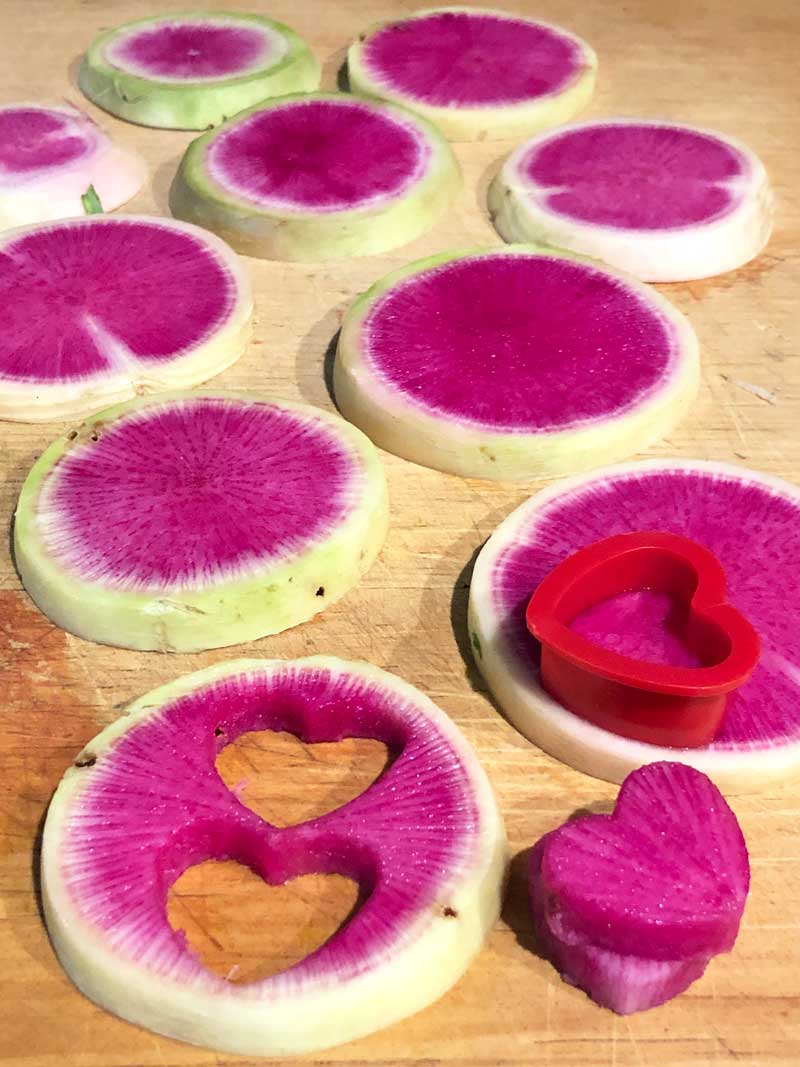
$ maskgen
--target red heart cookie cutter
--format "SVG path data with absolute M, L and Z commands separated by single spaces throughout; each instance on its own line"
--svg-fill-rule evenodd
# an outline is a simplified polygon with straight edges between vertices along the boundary
M 636 532 L 613 536 L 586 546 L 560 563 L 542 580 L 529 602 L 526 613 L 527 628 L 541 642 L 541 682 L 546 691 L 568 709 L 607 730 L 637 740 L 674 747 L 700 747 L 713 741 L 724 716 L 727 696 L 750 678 L 760 655 L 759 636 L 744 616 L 725 600 L 726 584 L 723 567 L 711 551 L 691 539 L 667 532 Z M 581 612 L 611 597 L 640 589 L 669 594 L 688 606 L 684 640 L 700 661 L 699 667 L 675 666 L 641 660 L 603 648 L 570 629 L 570 624 Z

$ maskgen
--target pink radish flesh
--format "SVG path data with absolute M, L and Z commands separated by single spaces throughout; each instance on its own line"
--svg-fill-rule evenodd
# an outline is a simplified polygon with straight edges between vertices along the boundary
M 493 428 L 531 433 L 573 428 L 590 421 L 622 414 L 643 401 L 677 370 L 679 346 L 673 324 L 632 287 L 586 263 L 535 255 L 500 254 L 455 260 L 427 269 L 395 286 L 375 302 L 364 323 L 365 359 L 378 378 L 416 405 L 449 417 Z
M 583 611 L 570 621 L 570 628 L 594 643 L 611 650 L 641 660 L 678 666 L 699 666 L 701 661 L 686 643 L 686 605 L 676 601 L 669 595 L 648 590 L 624 593 L 590 607 Z
M 570 83 L 585 66 L 585 56 L 579 44 L 552 27 L 481 12 L 439 12 L 391 24 L 375 33 L 366 44 L 363 61 L 372 76 L 385 86 L 432 106 L 499 106 L 523 102 L 558 92 Z
M 702 974 L 711 956 L 733 948 L 749 886 L 748 852 L 735 816 L 708 777 L 680 763 L 652 763 L 630 774 L 623 784 L 612 816 L 586 816 L 568 822 L 542 839 L 531 853 L 530 890 L 536 931 L 543 947 L 568 982 L 581 986 L 596 1001 L 621 1013 L 645 1009 L 675 996 Z
M 263 67 L 278 55 L 277 36 L 245 25 L 219 24 L 188 21 L 176 23 L 163 22 L 126 33 L 107 48 L 106 55 L 111 62 L 125 70 L 150 78 L 186 81 L 221 78 L 249 72 Z
M 400 194 L 423 176 L 430 156 L 430 147 L 422 138 L 419 131 L 395 116 L 376 110 L 373 106 L 344 98 L 298 101 L 260 111 L 221 132 L 209 146 L 206 162 L 211 176 L 236 194 L 256 204 L 325 212 L 359 208 Z
M 750 166 L 742 154 L 731 144 L 698 131 L 671 126 L 600 123 L 580 129 L 562 131 L 538 142 L 519 160 L 519 172 L 540 189 L 550 210 L 583 222 L 633 229 L 670 229 L 714 221 L 740 203 L 742 196 L 735 183 L 749 174 Z
M 345 442 L 327 425 L 278 406 L 209 398 L 189 398 L 180 403 L 145 408 L 98 431 L 101 438 L 64 456 L 45 484 L 42 497 L 42 534 L 49 553 L 78 578 L 118 589 L 188 588 L 241 577 L 268 564 L 291 558 L 330 534 L 348 517 L 364 479 Z
M 501 633 L 513 658 L 533 674 L 538 660 L 538 645 L 526 630 L 525 605 L 541 579 L 560 561 L 579 548 L 607 536 L 642 529 L 666 530 L 694 538 L 716 554 L 726 573 L 730 601 L 752 622 L 762 641 L 762 656 L 750 680 L 728 698 L 725 720 L 711 748 L 732 749 L 781 744 L 800 737 L 800 634 L 793 621 L 796 614 L 797 568 L 800 557 L 800 503 L 741 471 L 674 467 L 654 468 L 642 465 L 586 481 L 552 500 L 495 560 L 491 576 L 492 597 L 500 618 Z M 666 662 L 682 662 L 667 612 L 654 612 L 647 597 L 625 595 L 603 602 L 575 627 L 586 636 L 631 655 Z
M 470 856 L 481 817 L 472 795 L 468 773 L 447 738 L 426 717 L 363 678 L 338 676 L 323 668 L 292 669 L 289 665 L 275 673 L 233 675 L 165 705 L 160 713 L 132 729 L 91 768 L 92 756 L 86 751 L 78 762 L 92 778 L 80 798 L 80 816 L 72 819 L 60 848 L 63 877 L 79 914 L 122 956 L 183 981 L 195 975 L 224 989 L 227 984 L 207 973 L 188 950 L 183 934 L 171 929 L 164 914 L 168 888 L 189 866 L 211 859 L 235 859 L 274 885 L 308 873 L 337 873 L 356 880 L 367 900 L 352 919 L 321 948 L 286 972 L 258 983 L 266 990 L 290 975 L 295 982 L 334 973 L 340 983 L 361 974 L 422 908 L 435 905 L 448 869 Z M 386 742 L 394 762 L 366 792 L 342 808 L 298 826 L 279 829 L 267 823 L 243 805 L 223 783 L 215 768 L 216 753 L 244 732 L 270 729 L 289 732 L 310 743 L 365 736 Z
M 54 111 L 47 111 L 40 108 L 14 108 L 0 108 L 0 178 L 7 175 L 23 174 L 43 168 L 57 167 L 74 161 L 89 153 L 95 146 L 97 138 L 89 138 L 87 131 L 93 128 L 87 123 L 83 130 L 71 116 Z
M 0 301 L 4 309 L 4 327 L 0 335 L 0 380 L 51 383 L 80 380 L 111 370 L 133 360 L 146 367 L 168 361 L 208 338 L 230 315 L 237 297 L 236 283 L 227 264 L 192 234 L 152 221 L 101 218 L 91 224 L 62 222 L 14 237 L 0 248 Z

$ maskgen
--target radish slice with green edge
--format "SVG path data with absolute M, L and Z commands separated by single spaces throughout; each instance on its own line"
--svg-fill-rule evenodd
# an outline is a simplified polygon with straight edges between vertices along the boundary
M 345 594 L 371 565 L 384 540 L 388 519 L 385 478 L 375 450 L 361 433 L 336 416 L 310 407 L 232 394 L 173 393 L 135 400 L 99 413 L 51 445 L 34 465 L 23 486 L 16 514 L 14 541 L 17 566 L 26 589 L 42 611 L 59 626 L 89 640 L 136 649 L 192 651 L 235 644 L 278 632 L 308 619 Z
M 630 773 L 622 785 L 613 814 L 575 817 L 541 839 L 532 851 L 530 862 L 530 899 L 538 942 L 569 984 L 578 985 L 600 1004 L 622 1014 L 648 1009 L 675 997 L 703 974 L 712 956 L 733 949 L 749 887 L 749 854 L 736 816 L 707 776 L 681 763 L 657 762 Z
M 343 322 L 334 370 L 334 387 L 338 408 L 379 446 L 414 462 L 457 474 L 500 480 L 531 479 L 577 470 L 630 455 L 668 431 L 686 411 L 699 384 L 697 340 L 687 320 L 658 293 L 619 273 L 553 248 L 521 246 L 447 253 L 410 264 L 381 279 L 349 309 Z
M 369 1033 L 420 1010 L 445 993 L 465 971 L 498 915 L 506 856 L 505 834 L 492 791 L 472 749 L 448 716 L 419 691 L 394 676 L 367 664 L 317 657 L 294 661 L 238 660 L 189 675 L 144 696 L 86 746 L 65 775 L 49 807 L 42 849 L 42 891 L 48 928 L 63 967 L 85 995 L 121 1017 L 172 1037 L 234 1053 L 274 1056 L 316 1051 Z M 296 965 L 264 979 L 236 986 L 206 970 L 166 919 L 168 888 L 186 868 L 210 859 L 234 859 L 276 886 L 308 873 L 343 875 L 357 882 L 364 902 L 325 944 Z M 374 738 L 388 745 L 391 763 L 366 791 L 342 807 L 307 822 L 281 829 L 262 820 L 224 785 L 214 765 L 219 751 L 246 731 L 288 731 L 310 744 L 351 737 Z
M 500 11 L 460 7 L 446 7 L 417 12 L 376 25 L 360 35 L 348 51 L 348 74 L 351 87 L 356 93 L 400 103 L 433 121 L 447 137 L 457 141 L 497 140 L 521 136 L 568 121 L 588 104 L 594 89 L 597 62 L 595 54 L 585 42 L 561 28 Z
M 86 414 L 108 404 L 160 389 L 192 386 L 217 374 L 236 362 L 250 336 L 253 305 L 249 279 L 236 255 L 221 241 L 200 228 L 151 216 L 94 216 L 16 229 L 0 234 L 0 301 L 3 307 L 3 329 L 0 333 L 0 419 L 34 422 Z
M 767 174 L 761 161 L 743 144 L 715 132 L 662 122 L 618 119 L 578 124 L 530 139 L 513 152 L 488 190 L 489 209 L 498 232 L 507 242 L 538 240 L 598 258 L 649 282 L 670 282 L 704 278 L 739 268 L 759 254 L 766 244 L 772 228 L 773 198 Z
M 429 123 L 399 108 L 339 94 L 319 94 L 289 97 L 242 112 L 219 129 L 195 139 L 184 156 L 169 195 L 172 214 L 215 230 L 240 252 L 259 257 L 283 260 L 311 260 L 378 253 L 407 243 L 431 227 L 461 188 L 461 173 L 449 145 Z
M 677 759 L 709 775 L 722 791 L 733 794 L 759 791 L 800 773 L 800 632 L 794 622 L 800 585 L 800 489 L 776 478 L 728 464 L 701 461 L 652 460 L 616 466 L 556 484 L 531 497 L 500 525 L 479 554 L 471 583 L 469 629 L 475 660 L 503 712 L 524 735 L 555 757 L 585 773 L 619 782 L 632 770 L 650 762 Z M 584 546 L 603 538 L 636 530 L 661 530 L 681 534 L 702 544 L 717 556 L 727 576 L 728 601 L 750 621 L 762 641 L 760 660 L 750 680 L 728 697 L 725 718 L 716 739 L 704 748 L 678 749 L 635 741 L 603 730 L 559 705 L 541 687 L 538 667 L 539 647 L 525 626 L 525 607 L 537 584 L 562 560 Z M 672 598 L 640 590 L 609 599 L 589 609 L 570 624 L 583 636 L 623 655 L 689 667 L 697 663 L 670 623 Z
M 143 185 L 147 174 L 144 162 L 136 153 L 115 144 L 87 115 L 70 106 L 53 107 L 32 103 L 0 105 L 0 229 L 116 209 L 133 197 Z
M 286 25 L 258 15 L 223 12 L 194 12 L 141 19 L 100 34 L 87 51 L 80 72 L 80 86 L 85 95 L 101 108 L 130 122 L 152 127 L 197 130 L 220 124 L 228 117 L 267 98 L 318 89 L 321 66 L 304 41 Z

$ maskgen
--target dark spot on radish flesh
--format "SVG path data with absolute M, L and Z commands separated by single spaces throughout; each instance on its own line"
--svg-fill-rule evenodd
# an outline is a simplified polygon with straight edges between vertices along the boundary
M 325 593 L 325 591 L 324 586 L 319 586 L 316 591 L 316 596 L 319 597 L 324 597 Z
M 443 916 L 447 918 L 457 918 L 458 914 L 457 910 L 449 906 L 445 906 L 443 910 Z
M 77 768 L 86 768 L 94 766 L 97 761 L 97 756 L 90 752 L 83 753 L 75 760 L 74 765 Z
M 98 433 L 95 429 L 90 435 L 90 440 L 94 442 L 100 441 L 99 440 L 99 435 Z
M 219 737 L 224 735 L 224 731 L 221 727 L 217 726 L 214 731 L 214 735 L 215 737 Z
M 78 430 L 71 430 L 67 435 L 67 440 L 71 441 L 75 440 L 78 436 Z

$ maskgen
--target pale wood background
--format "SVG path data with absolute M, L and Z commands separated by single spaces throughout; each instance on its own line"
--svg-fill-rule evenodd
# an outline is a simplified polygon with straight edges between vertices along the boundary
M 369 660 L 404 677 L 435 698 L 466 731 L 494 782 L 516 855 L 579 807 L 608 803 L 615 790 L 547 759 L 506 725 L 485 694 L 466 652 L 464 614 L 471 558 L 496 524 L 535 487 L 502 486 L 438 474 L 386 456 L 394 521 L 382 556 L 359 587 L 315 622 L 241 649 L 178 657 L 95 647 L 52 628 L 22 593 L 4 541 L 0 561 L 2 692 L 0 703 L 0 1063 L 29 1067 L 189 1067 L 254 1062 L 173 1043 L 116 1020 L 82 998 L 60 971 L 40 920 L 34 886 L 35 842 L 49 796 L 72 757 L 126 701 L 177 675 L 240 653 L 289 657 L 320 651 Z M 729 459 L 800 481 L 800 330 L 798 324 L 800 81 L 797 76 L 800 5 L 791 0 L 520 0 L 515 8 L 564 25 L 585 36 L 600 54 L 599 89 L 589 115 L 655 116 L 704 124 L 743 138 L 764 158 L 778 192 L 777 229 L 766 255 L 738 273 L 702 283 L 662 287 L 698 329 L 704 356 L 703 392 L 689 419 L 649 454 Z M 453 992 L 414 1019 L 312 1060 L 366 1067 L 523 1067 L 705 1067 L 710 1064 L 793 1067 L 800 1062 L 800 861 L 797 786 L 735 802 L 753 857 L 753 887 L 735 952 L 717 960 L 690 992 L 664 1007 L 623 1020 L 593 1005 L 532 952 L 524 898 L 523 861 L 514 862 L 507 909 L 481 956 Z M 496 242 L 483 208 L 486 186 L 510 144 L 457 146 L 467 182 L 459 202 L 432 232 L 391 256 L 310 266 L 248 261 L 257 295 L 256 337 L 240 364 L 217 379 L 221 386 L 258 387 L 276 396 L 331 407 L 322 372 L 327 349 L 349 300 L 392 267 L 448 247 Z M 237 870 L 195 870 L 181 880 L 170 909 L 209 964 L 246 978 L 304 955 L 332 931 L 353 900 L 348 886 L 320 879 L 269 890 Z M 75 79 L 79 54 L 98 31 L 130 18 L 190 6 L 183 0 L 152 6 L 142 0 L 0 0 L 0 101 L 79 99 Z M 368 784 L 382 766 L 379 745 L 319 746 L 312 752 L 282 737 L 263 738 L 225 757 L 225 775 L 259 777 L 247 795 L 255 806 L 289 822 L 338 803 Z M 348 40 L 372 19 L 420 6 L 388 0 L 275 0 L 266 10 L 306 35 L 325 64 L 325 86 L 332 87 Z M 98 114 L 106 128 L 148 157 L 153 184 L 130 205 L 133 210 L 164 213 L 168 183 L 191 134 L 141 129 Z M 0 429 L 0 522 L 7 531 L 22 477 L 61 426 L 4 425 Z M 748 383 L 770 391 L 767 401 L 746 390 Z

